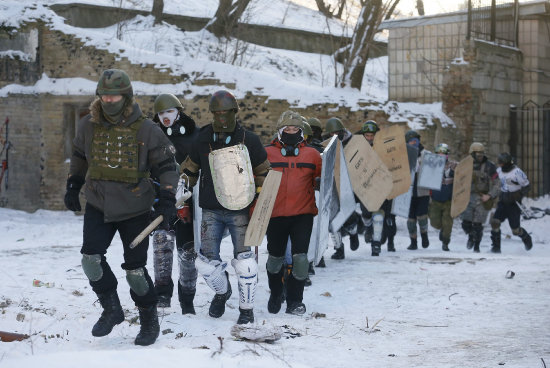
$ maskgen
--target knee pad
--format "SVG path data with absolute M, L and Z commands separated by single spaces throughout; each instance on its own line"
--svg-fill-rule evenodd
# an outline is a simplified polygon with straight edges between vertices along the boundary
M 294 253 L 293 257 L 293 264 L 292 273 L 295 279 L 301 281 L 306 279 L 308 275 L 309 263 L 307 258 L 307 254 L 303 253 L 295 254 Z
M 465 233 L 469 234 L 472 230 L 472 223 L 471 221 L 463 220 L 461 224 L 462 228 L 463 229 Z
M 149 290 L 149 284 L 145 275 L 145 271 L 143 267 L 132 270 L 126 270 L 126 279 L 132 291 L 139 296 L 143 296 L 147 294 Z
M 90 281 L 97 281 L 101 279 L 103 275 L 103 270 L 101 264 L 101 255 L 99 254 L 87 255 L 89 254 L 83 254 L 81 262 L 83 270 L 85 274 Z
M 428 229 L 428 217 L 427 215 L 423 215 L 418 217 L 418 223 L 420 228 L 420 232 L 426 232 Z
M 517 236 L 521 236 L 522 232 L 522 228 L 521 227 L 517 227 L 519 228 L 512 229 L 512 234 Z
M 271 255 L 269 255 L 266 264 L 266 269 L 269 273 L 274 274 L 275 274 L 279 273 L 282 268 L 284 260 L 285 257 L 275 257 Z
M 495 231 L 499 229 L 501 225 L 501 221 L 493 217 L 492 217 L 490 221 L 490 223 L 492 230 L 496 230 Z
M 373 225 L 373 235 L 372 237 L 373 241 L 380 241 L 382 236 L 383 227 L 384 221 L 384 217 L 382 213 L 380 212 L 375 212 L 372 217 Z
M 361 219 L 364 225 L 368 227 L 368 226 L 372 226 L 372 213 L 369 212 L 368 214 L 363 214 L 361 215 Z
M 173 251 L 174 247 L 174 237 L 171 232 L 164 230 L 159 230 L 154 232 L 153 239 L 153 248 L 154 252 L 162 252 Z
M 410 217 L 407 221 L 407 228 L 410 235 L 416 235 L 417 231 L 416 224 L 416 220 L 414 219 L 410 219 Z
M 344 233 L 345 234 L 349 235 L 353 235 L 357 234 L 357 222 L 354 221 L 349 223 L 344 224 L 342 228 Z
M 342 239 L 342 235 L 339 230 L 336 232 L 330 232 L 329 234 L 332 241 L 335 249 L 338 249 L 343 246 Z
M 182 250 L 184 249 L 178 249 L 179 273 L 179 282 L 182 287 L 187 290 L 195 290 L 196 286 L 196 282 L 198 273 L 195 264 L 196 254 L 194 249 Z
M 202 275 L 205 281 L 210 288 L 215 291 L 216 294 L 225 294 L 228 289 L 228 279 L 225 270 L 227 267 L 227 262 L 223 262 L 216 260 L 210 260 L 201 254 L 198 254 L 195 264 L 198 272 Z
M 239 301 L 239 307 L 242 309 L 252 309 L 254 305 L 254 301 L 257 282 L 257 274 L 258 268 L 254 252 L 244 252 L 237 255 L 237 258 L 233 259 L 231 262 L 235 270 L 238 277 Z

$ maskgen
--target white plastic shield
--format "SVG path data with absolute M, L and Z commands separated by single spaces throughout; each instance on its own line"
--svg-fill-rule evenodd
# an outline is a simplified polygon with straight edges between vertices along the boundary
M 421 160 L 421 164 L 418 173 L 418 180 L 417 184 L 419 188 L 420 187 L 435 190 L 441 190 L 443 175 L 446 162 L 446 156 L 441 155 L 429 152 L 423 151 Z
M 217 200 L 224 208 L 231 210 L 239 210 L 247 207 L 254 199 L 255 191 L 254 177 L 247 147 L 242 144 L 227 147 L 210 152 L 209 157 L 210 168 Z
M 344 151 L 341 144 L 337 146 L 340 147 L 339 161 L 339 206 L 338 211 L 332 219 L 330 225 L 330 231 L 335 232 L 339 230 L 350 216 L 355 210 L 356 206 L 355 198 L 347 167 Z

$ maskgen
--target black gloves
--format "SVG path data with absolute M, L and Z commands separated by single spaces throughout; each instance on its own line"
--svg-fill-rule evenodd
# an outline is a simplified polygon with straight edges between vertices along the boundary
M 72 175 L 67 180 L 66 189 L 66 193 L 64 199 L 64 201 L 66 208 L 72 211 L 81 211 L 81 207 L 79 199 L 79 193 L 85 181 L 83 177 L 76 175 Z
M 159 227 L 165 230 L 170 230 L 171 225 L 174 224 L 177 218 L 177 211 L 175 206 L 176 202 L 175 195 L 169 191 L 160 189 L 159 194 L 159 198 L 157 203 L 155 207 L 155 212 L 159 215 L 163 215 L 163 221 Z

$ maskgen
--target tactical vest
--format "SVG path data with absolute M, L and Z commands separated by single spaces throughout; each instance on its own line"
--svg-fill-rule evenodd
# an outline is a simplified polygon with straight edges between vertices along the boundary
M 90 179 L 112 181 L 130 183 L 138 183 L 141 178 L 145 178 L 149 176 L 149 172 L 140 172 L 138 168 L 139 159 L 139 145 L 137 139 L 137 133 L 142 125 L 146 118 L 142 116 L 132 124 L 126 127 L 122 126 L 106 126 L 102 124 L 98 124 L 94 125 L 94 132 L 92 140 L 91 159 L 88 172 Z

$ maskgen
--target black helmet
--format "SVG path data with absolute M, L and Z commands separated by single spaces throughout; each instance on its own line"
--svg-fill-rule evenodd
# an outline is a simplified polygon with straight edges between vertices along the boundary
M 513 163 L 513 159 L 509 152 L 503 152 L 498 155 L 497 162 L 502 165 L 512 165 Z
M 133 91 L 129 76 L 125 71 L 117 69 L 109 69 L 104 71 L 98 82 L 96 90 L 96 95 L 100 96 L 103 95 L 122 95 L 133 96 Z
M 380 130 L 377 123 L 376 122 L 372 120 L 367 120 L 363 125 L 360 131 L 360 133 L 364 134 L 367 133 L 375 133 Z
M 420 135 L 414 130 L 410 130 L 406 132 L 405 137 L 406 142 L 409 142 L 411 139 L 416 138 L 420 139 Z
M 435 149 L 435 153 L 440 153 L 447 154 L 447 156 L 450 152 L 450 150 L 448 145 L 444 143 L 441 143 L 437 145 Z
M 234 95 L 229 92 L 224 90 L 221 90 L 214 93 L 210 99 L 209 108 L 210 112 L 223 111 L 234 110 L 236 113 L 238 110 L 238 105 Z

